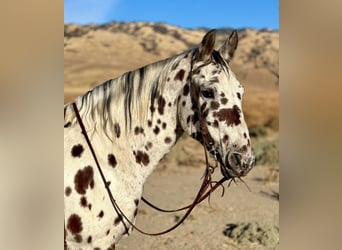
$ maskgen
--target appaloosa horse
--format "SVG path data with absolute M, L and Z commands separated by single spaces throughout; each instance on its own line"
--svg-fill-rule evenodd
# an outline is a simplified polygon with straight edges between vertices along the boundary
M 76 99 L 73 103 L 66 104 L 64 108 L 64 215 L 65 249 L 113 249 L 122 236 L 129 233 L 132 227 L 122 215 L 114 210 L 105 186 L 112 193 L 117 204 L 128 219 L 134 222 L 145 181 L 165 154 L 169 152 L 183 132 L 187 133 L 204 145 L 212 157 L 220 163 L 222 174 L 230 178 L 245 176 L 253 166 L 254 161 L 248 129 L 243 114 L 241 105 L 244 89 L 236 78 L 229 65 L 238 44 L 238 37 L 235 30 L 218 51 L 214 50 L 215 38 L 215 30 L 211 30 L 204 37 L 198 48 L 192 49 L 175 56 L 124 74 L 117 78 L 109 80 Z M 85 133 L 91 142 L 94 153 L 85 138 Z M 101 166 L 102 171 L 98 170 L 97 165 Z

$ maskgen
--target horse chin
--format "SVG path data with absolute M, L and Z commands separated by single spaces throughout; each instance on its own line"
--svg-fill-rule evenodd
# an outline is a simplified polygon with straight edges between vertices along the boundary
M 228 179 L 235 178 L 233 177 L 238 177 L 238 174 L 233 170 L 232 166 L 228 163 L 224 164 L 222 160 L 218 161 L 220 162 L 220 168 L 222 175 Z
M 226 178 L 229 179 L 233 178 L 238 176 L 235 172 L 231 166 L 228 162 L 226 164 L 224 163 L 220 154 L 214 154 L 213 157 L 214 158 L 220 163 L 220 167 L 222 175 Z

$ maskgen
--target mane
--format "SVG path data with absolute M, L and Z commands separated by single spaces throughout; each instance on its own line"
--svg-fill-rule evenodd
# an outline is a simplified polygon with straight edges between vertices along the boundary
M 175 56 L 147 65 L 135 70 L 126 73 L 116 78 L 108 80 L 76 99 L 77 106 L 79 107 L 79 111 L 90 133 L 102 130 L 110 140 L 113 136 L 115 123 L 125 121 L 125 133 L 132 132 L 132 121 L 137 122 L 137 124 L 142 125 L 146 122 L 149 107 L 153 104 L 156 97 L 164 91 L 166 80 L 170 71 L 177 67 L 181 60 L 194 51 L 194 48 Z

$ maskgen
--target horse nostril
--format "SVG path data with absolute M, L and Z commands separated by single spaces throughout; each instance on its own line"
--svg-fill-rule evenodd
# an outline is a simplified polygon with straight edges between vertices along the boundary
M 235 166 L 241 166 L 241 155 L 237 153 L 231 153 L 226 156 L 226 165 L 229 166 L 229 165 L 235 167 L 233 166 L 237 167 Z

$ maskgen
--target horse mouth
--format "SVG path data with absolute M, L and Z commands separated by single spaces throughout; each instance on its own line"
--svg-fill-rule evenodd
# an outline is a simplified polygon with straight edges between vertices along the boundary
M 228 179 L 234 178 L 237 177 L 237 178 L 246 176 L 253 167 L 254 167 L 255 163 L 255 158 L 254 156 L 250 156 L 246 157 L 240 153 L 236 153 L 232 152 L 233 153 L 228 153 L 224 161 L 218 153 L 216 157 L 219 163 L 220 163 L 220 167 L 222 175 Z

